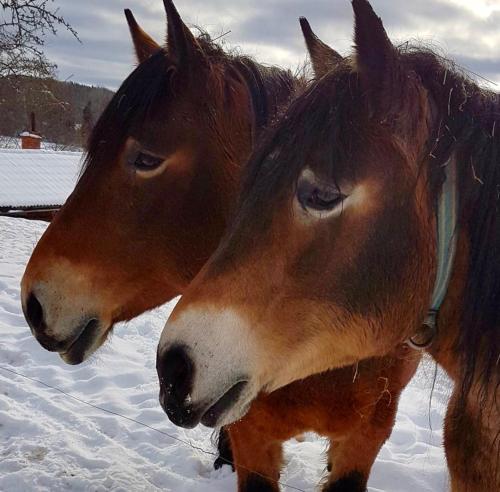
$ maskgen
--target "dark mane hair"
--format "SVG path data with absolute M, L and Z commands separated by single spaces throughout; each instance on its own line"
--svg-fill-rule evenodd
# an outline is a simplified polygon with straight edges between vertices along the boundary
M 127 77 L 113 97 L 97 122 L 90 136 L 87 147 L 87 155 L 81 171 L 81 176 L 93 161 L 101 160 L 107 155 L 116 155 L 132 127 L 140 125 L 157 113 L 157 108 L 166 106 L 175 96 L 171 86 L 172 78 L 176 70 L 175 65 L 166 48 L 162 48 L 142 63 Z M 276 115 L 280 107 L 285 106 L 301 83 L 290 71 L 261 65 L 249 57 L 225 52 L 219 45 L 212 41 L 207 33 L 202 32 L 197 39 L 208 62 L 210 73 L 215 74 L 220 73 L 223 84 L 230 84 L 231 77 L 224 77 L 228 74 L 243 80 L 249 91 L 254 119 L 253 132 L 255 136 L 269 123 L 270 115 Z
M 431 167 L 430 185 L 436 198 L 444 179 L 443 166 L 452 154 L 456 154 L 459 168 L 460 220 L 469 235 L 470 252 L 469 269 L 463 302 L 462 324 L 455 352 L 463 359 L 464 369 L 462 395 L 464 405 L 474 381 L 483 381 L 482 399 L 487 400 L 486 388 L 492 377 L 499 385 L 498 372 L 500 346 L 500 128 L 496 128 L 500 112 L 500 96 L 480 86 L 451 63 L 428 49 L 404 45 L 399 48 L 400 61 L 407 69 L 416 73 L 435 107 L 437 123 L 429 140 L 427 150 L 428 158 L 422 163 Z M 352 113 L 360 96 L 357 74 L 352 60 L 344 59 L 328 74 L 313 83 L 292 103 L 278 126 L 270 131 L 246 168 L 242 188 L 240 218 L 245 216 L 244 209 L 249 205 L 253 210 L 268 203 L 270 194 L 291 189 L 310 155 L 320 140 L 323 154 L 319 163 L 320 171 L 335 178 L 338 172 L 337 166 L 347 165 L 364 138 L 370 138 L 360 130 L 368 115 Z M 355 169 L 341 169 L 340 171 L 355 173 Z M 414 115 L 405 114 L 409 119 Z
M 442 182 L 442 166 L 455 152 L 459 168 L 460 217 L 461 223 L 469 233 L 469 268 L 464 291 L 462 325 L 457 343 L 456 353 L 463 358 L 464 368 L 462 393 L 463 405 L 475 379 L 483 382 L 481 396 L 484 404 L 487 397 L 486 388 L 493 378 L 497 388 L 500 383 L 498 367 L 500 350 L 500 219 L 499 209 L 500 189 L 500 133 L 495 129 L 500 115 L 500 97 L 497 93 L 480 87 L 477 83 L 447 60 L 427 50 L 412 49 L 406 49 L 402 56 L 419 75 L 433 102 L 438 107 L 439 121 L 430 144 L 429 154 L 435 180 Z

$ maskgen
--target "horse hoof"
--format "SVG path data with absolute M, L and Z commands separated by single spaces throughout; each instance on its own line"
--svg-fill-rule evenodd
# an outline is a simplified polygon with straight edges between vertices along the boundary
M 213 466 L 215 470 L 222 468 L 222 466 L 226 465 L 231 466 L 232 471 L 234 472 L 235 470 L 234 464 L 233 464 L 227 460 L 221 457 L 218 457 L 214 462 Z

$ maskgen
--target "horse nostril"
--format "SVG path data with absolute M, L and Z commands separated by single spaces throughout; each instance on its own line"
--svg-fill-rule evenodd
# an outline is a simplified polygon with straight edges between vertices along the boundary
M 43 331 L 44 327 L 43 310 L 42 306 L 36 297 L 32 292 L 28 298 L 26 305 L 25 316 L 30 327 L 36 332 Z
M 158 355 L 157 362 L 157 370 L 160 381 L 161 389 L 166 392 L 169 397 L 174 398 L 178 404 L 182 404 L 186 399 L 191 389 L 194 373 L 193 364 L 185 348 L 181 346 L 175 346 L 162 355 Z

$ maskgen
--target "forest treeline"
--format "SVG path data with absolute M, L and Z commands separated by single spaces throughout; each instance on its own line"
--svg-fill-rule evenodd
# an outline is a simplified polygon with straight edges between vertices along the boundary
M 35 115 L 35 130 L 47 141 L 70 146 L 84 147 L 90 130 L 114 93 L 106 88 L 89 86 L 77 83 L 46 78 L 45 79 L 24 76 L 12 78 L 6 77 L 0 79 L 0 135 L 8 137 L 15 137 L 22 131 L 31 130 L 31 113 Z

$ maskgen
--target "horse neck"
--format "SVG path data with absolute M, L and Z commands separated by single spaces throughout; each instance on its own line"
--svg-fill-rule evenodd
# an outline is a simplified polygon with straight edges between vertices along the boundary
M 491 380 L 498 382 L 498 360 L 500 349 L 500 257 L 500 214 L 498 210 L 500 194 L 500 129 L 496 129 L 496 120 L 500 115 L 500 105 L 498 95 L 480 89 L 472 83 L 460 81 L 469 97 L 455 102 L 450 94 L 447 112 L 442 118 L 451 139 L 447 153 L 455 156 L 459 175 L 460 229 L 453 273 L 445 302 L 440 313 L 439 338 L 431 353 L 456 381 L 460 381 L 467 395 L 473 387 L 487 387 Z

